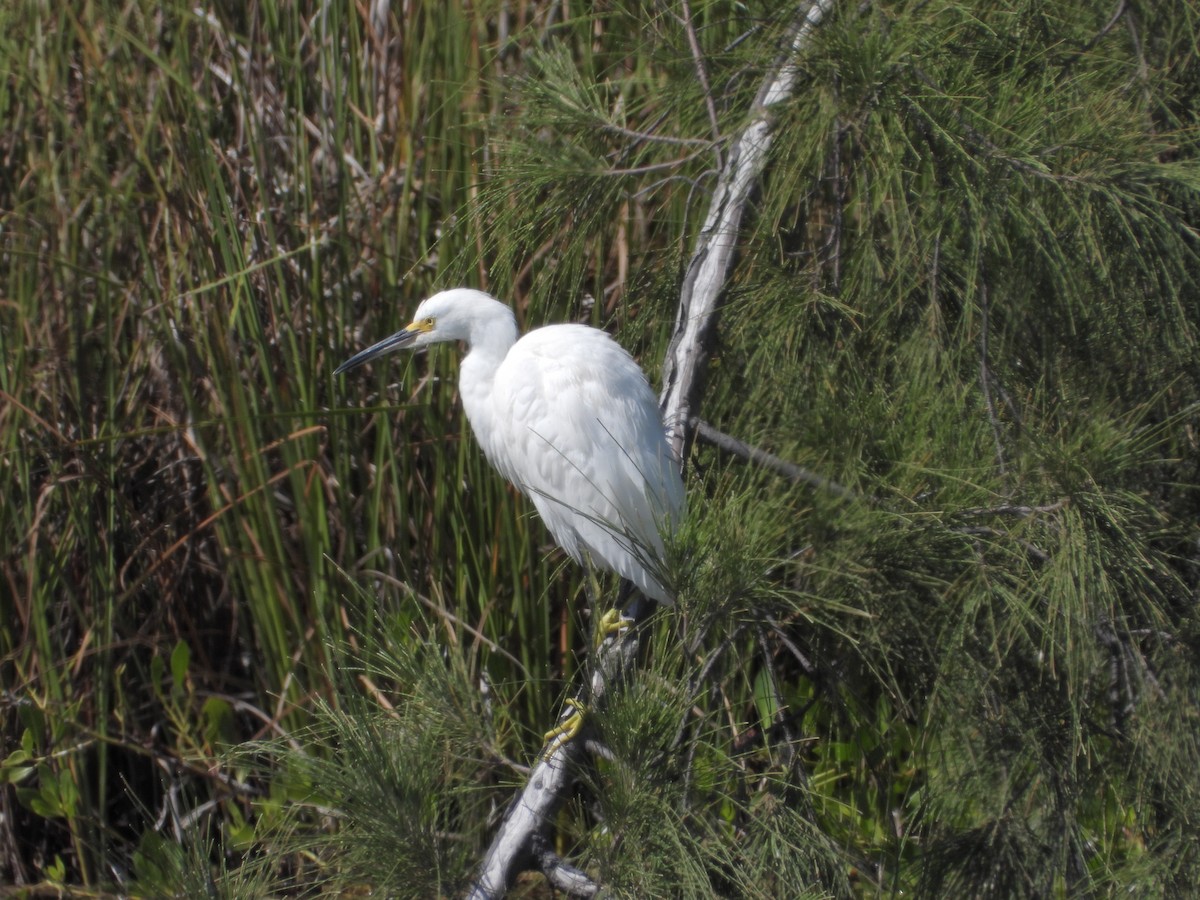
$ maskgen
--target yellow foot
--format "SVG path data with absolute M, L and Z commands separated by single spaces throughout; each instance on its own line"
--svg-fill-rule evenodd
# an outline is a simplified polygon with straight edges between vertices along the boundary
M 585 705 L 574 698 L 570 698 L 565 701 L 565 705 L 575 711 L 563 720 L 553 729 L 547 732 L 544 737 L 545 744 L 539 756 L 539 760 L 547 760 L 561 747 L 576 737 L 582 729 L 584 723 Z
M 634 623 L 633 619 L 624 617 L 618 609 L 610 609 L 599 619 L 596 629 L 596 644 L 597 648 L 609 635 L 619 636 L 621 632 L 631 627 Z

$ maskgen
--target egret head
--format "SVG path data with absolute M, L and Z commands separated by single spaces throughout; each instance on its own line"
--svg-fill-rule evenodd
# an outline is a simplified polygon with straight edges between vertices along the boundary
M 484 292 L 462 287 L 437 293 L 422 302 L 415 311 L 412 322 L 403 329 L 354 355 L 339 366 L 333 374 L 339 374 L 363 364 L 375 358 L 400 349 L 413 349 L 435 343 L 450 341 L 463 341 L 473 346 L 485 337 L 499 333 L 500 338 L 510 344 L 516 339 L 516 323 L 510 309 Z

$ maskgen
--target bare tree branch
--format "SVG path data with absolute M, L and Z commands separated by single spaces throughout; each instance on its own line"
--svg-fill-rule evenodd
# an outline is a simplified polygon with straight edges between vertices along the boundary
M 664 390 L 660 400 L 673 449 L 681 460 L 690 441 L 689 427 L 701 383 L 701 375 L 708 356 L 708 346 L 721 295 L 732 264 L 742 217 L 751 193 L 766 164 L 767 156 L 773 137 L 774 118 L 771 108 L 789 96 L 797 77 L 796 59 L 825 15 L 833 8 L 833 0 L 814 0 L 794 27 L 790 46 L 760 87 L 750 122 L 734 142 L 724 163 L 705 219 L 684 276 L 675 328 L 664 366 Z
M 772 471 L 796 483 L 804 483 L 846 499 L 851 499 L 856 496 L 854 492 L 840 484 L 761 449 L 750 445 L 719 430 L 699 418 L 693 418 L 689 424 L 696 436 L 719 448 Z
M 553 887 L 571 897 L 588 898 L 595 897 L 601 888 L 581 870 L 567 863 L 553 851 L 551 840 L 544 835 L 539 835 L 534 842 L 534 858 L 538 869 L 544 873 L 547 879 Z
M 522 790 L 510 806 L 481 866 L 476 880 L 467 895 L 470 900 L 492 900 L 503 896 L 520 873 L 530 867 L 534 860 L 536 846 L 568 795 L 573 779 L 570 771 L 580 763 L 585 750 L 582 742 L 571 742 L 538 762 Z
M 525 786 L 511 804 L 467 896 L 471 900 L 492 900 L 503 896 L 522 871 L 533 867 L 543 871 L 557 888 L 577 897 L 593 897 L 598 887 L 584 874 L 550 852 L 547 837 L 558 811 L 569 796 L 575 777 L 591 752 L 585 722 L 583 732 L 568 740 L 550 739 L 530 774 Z M 639 630 L 635 625 L 618 636 L 607 638 L 597 651 L 589 682 L 575 699 L 579 707 L 593 711 L 601 710 L 614 691 L 618 690 L 634 667 L 640 641 Z

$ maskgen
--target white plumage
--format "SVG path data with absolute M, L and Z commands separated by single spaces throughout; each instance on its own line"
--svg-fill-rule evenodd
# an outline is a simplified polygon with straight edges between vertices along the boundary
M 342 372 L 392 350 L 454 340 L 464 341 L 469 349 L 460 366 L 459 386 L 465 412 L 490 464 L 532 499 L 557 543 L 578 562 L 588 555 L 595 564 L 629 579 L 649 597 L 667 604 L 673 599 L 662 581 L 663 533 L 669 533 L 682 517 L 685 497 L 677 463 L 671 454 L 654 394 L 636 361 L 604 331 L 577 324 L 551 325 L 531 331 L 520 339 L 513 311 L 485 293 L 467 288 L 441 292 L 420 303 L 411 325 L 348 359 L 336 372 Z

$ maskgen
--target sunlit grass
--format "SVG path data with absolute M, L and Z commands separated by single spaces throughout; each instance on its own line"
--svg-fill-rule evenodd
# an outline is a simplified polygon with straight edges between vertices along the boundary
M 585 575 L 554 548 L 526 501 L 487 466 L 459 410 L 454 348 L 331 377 L 345 356 L 402 325 L 417 301 L 437 288 L 471 283 L 512 301 L 523 327 L 573 319 L 612 329 L 656 380 L 685 264 L 721 155 L 697 65 L 711 83 L 721 135 L 740 128 L 789 24 L 779 5 L 691 1 L 698 63 L 678 4 L 593 10 L 566 3 L 394 3 L 382 24 L 365 7 L 262 2 L 243 9 L 105 1 L 80 6 L 14 3 L 0 11 L 0 473 L 0 880 L 145 895 L 380 890 L 422 896 L 459 890 L 589 652 Z M 559 846 L 625 896 L 974 894 L 999 880 L 1041 896 L 1142 888 L 1163 893 L 1195 882 L 1195 713 L 1196 146 L 1185 111 L 1194 107 L 1195 18 L 1140 14 L 1115 27 L 1087 4 L 965 9 L 949 3 L 844 8 L 805 57 L 798 95 L 781 109 L 775 155 L 747 222 L 701 402 L 706 420 L 843 486 L 835 496 L 698 445 L 688 463 L 689 514 L 672 551 L 681 601 L 654 621 L 641 679 L 597 722 L 616 758 L 601 762 L 559 820 Z

